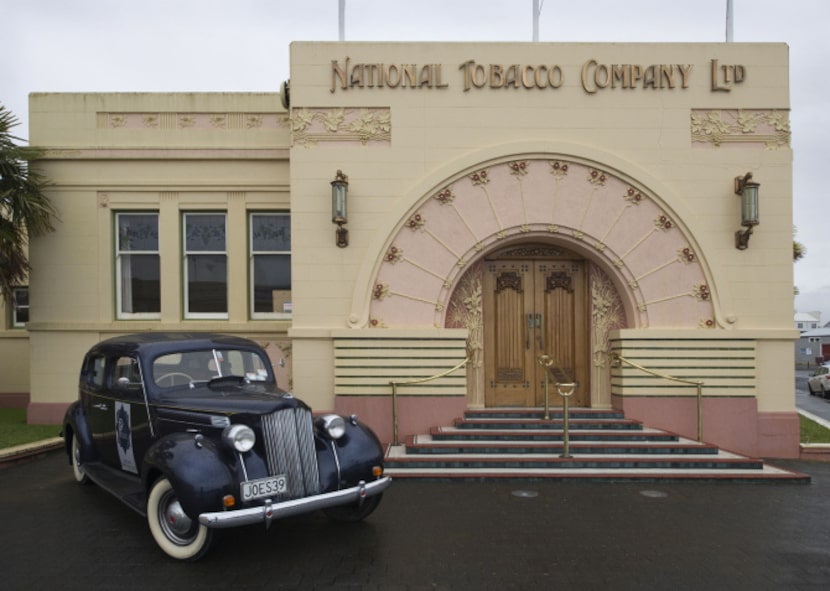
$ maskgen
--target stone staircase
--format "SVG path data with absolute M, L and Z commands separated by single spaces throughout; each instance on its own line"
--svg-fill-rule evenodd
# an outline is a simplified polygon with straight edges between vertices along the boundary
M 674 481 L 683 480 L 770 481 L 810 482 L 809 476 L 772 466 L 759 459 L 742 456 L 668 432 L 643 426 L 640 422 L 625 418 L 621 411 L 577 408 L 569 411 L 569 457 L 563 457 L 563 409 L 551 409 L 549 420 L 544 420 L 543 409 L 491 409 L 466 411 L 464 418 L 456 419 L 453 426 L 433 427 L 429 434 L 410 436 L 404 445 L 390 446 L 385 457 L 386 474 L 395 478 L 441 479 L 538 479 L 628 481 Z

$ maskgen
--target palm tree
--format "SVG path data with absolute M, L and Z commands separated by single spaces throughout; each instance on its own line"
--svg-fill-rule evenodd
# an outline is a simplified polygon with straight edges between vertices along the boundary
M 17 144 L 23 140 L 11 134 L 11 129 L 20 123 L 18 119 L 0 103 L 0 293 L 7 303 L 11 303 L 14 287 L 25 283 L 30 268 L 27 253 L 28 239 L 53 230 L 52 217 L 56 218 L 56 211 L 44 193 L 47 180 L 30 166 L 30 162 L 42 154 L 38 149 Z

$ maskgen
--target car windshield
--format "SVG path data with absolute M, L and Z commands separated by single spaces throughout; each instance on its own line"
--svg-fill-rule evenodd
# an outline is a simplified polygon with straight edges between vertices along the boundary
M 167 388 L 209 381 L 218 378 L 233 376 L 250 381 L 267 381 L 269 377 L 267 361 L 260 355 L 253 351 L 233 349 L 212 349 L 208 350 L 179 352 L 162 355 L 154 360 L 152 370 L 154 383 L 159 387 Z

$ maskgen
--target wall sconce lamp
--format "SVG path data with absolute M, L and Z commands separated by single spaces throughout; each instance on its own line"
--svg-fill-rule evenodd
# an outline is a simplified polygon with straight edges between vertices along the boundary
M 335 178 L 331 183 L 332 191 L 332 222 L 338 226 L 336 232 L 336 246 L 343 248 L 348 246 L 348 231 L 344 226 L 347 222 L 347 206 L 348 184 L 348 177 L 343 174 L 341 170 L 337 170 Z
M 752 234 L 753 227 L 759 224 L 759 209 L 758 205 L 759 191 L 760 184 L 752 180 L 753 176 L 751 172 L 747 172 L 743 177 L 739 176 L 735 178 L 735 193 L 740 196 L 741 204 L 741 225 L 747 229 L 743 231 L 739 230 L 735 233 L 735 245 L 737 249 L 744 250 L 748 248 L 749 239 Z

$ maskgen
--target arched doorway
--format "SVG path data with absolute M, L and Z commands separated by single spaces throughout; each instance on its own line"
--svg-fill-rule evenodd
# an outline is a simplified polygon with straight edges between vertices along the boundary
M 468 406 L 538 405 L 539 374 L 529 372 L 539 351 L 568 360 L 560 363 L 572 369 L 585 397 L 579 405 L 611 408 L 608 335 L 614 328 L 689 327 L 707 329 L 716 326 L 711 291 L 693 239 L 666 204 L 632 179 L 589 162 L 530 155 L 522 159 L 491 162 L 447 180 L 426 195 L 405 214 L 385 244 L 372 283 L 367 323 L 370 328 L 428 327 L 468 329 Z M 491 381 L 517 391 L 527 381 L 527 392 L 514 398 L 490 398 Z M 511 286 L 509 273 L 527 268 L 521 292 Z M 485 336 L 492 317 L 508 323 L 491 336 Z M 570 350 L 546 350 L 569 342 Z M 507 312 L 503 315 L 490 310 L 490 306 Z
M 546 355 L 553 360 L 552 370 L 558 381 L 579 383 L 569 403 L 579 406 L 588 406 L 590 402 L 590 350 L 588 281 L 585 260 L 575 253 L 561 248 L 539 246 L 519 247 L 498 250 L 485 260 L 483 276 L 484 358 L 485 403 L 487 407 L 518 406 L 542 406 L 545 400 L 545 369 L 538 362 L 540 356 Z M 550 404 L 561 405 L 563 401 L 553 386 L 548 386 Z

